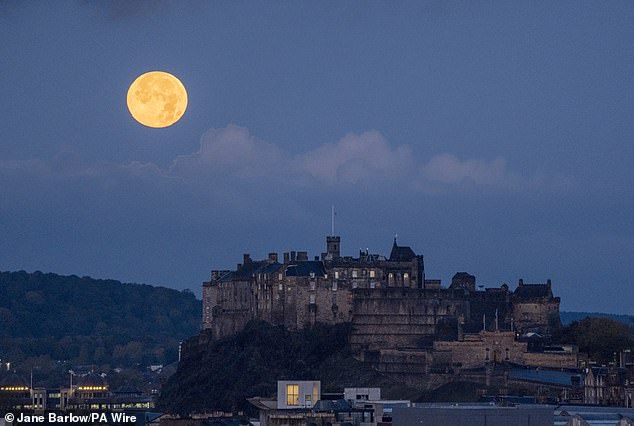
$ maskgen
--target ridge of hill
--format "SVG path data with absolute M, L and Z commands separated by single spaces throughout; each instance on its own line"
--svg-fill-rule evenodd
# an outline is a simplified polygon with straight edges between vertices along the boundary
M 87 364 L 97 366 L 133 366 L 175 362 L 178 358 L 178 343 L 184 339 L 199 332 L 201 304 L 190 290 L 183 291 L 141 284 L 128 284 L 113 280 L 93 279 L 89 277 L 65 276 L 49 273 L 20 271 L 16 272 L 0 272 L 0 359 L 17 364 L 34 364 L 33 358 L 38 358 L 38 365 L 57 361 L 76 365 Z
M 606 318 L 623 323 L 627 325 L 634 325 L 634 316 L 630 315 L 620 314 L 616 314 L 593 312 L 560 311 L 560 317 L 562 325 L 569 325 L 573 322 L 582 320 L 587 317 L 596 318 Z

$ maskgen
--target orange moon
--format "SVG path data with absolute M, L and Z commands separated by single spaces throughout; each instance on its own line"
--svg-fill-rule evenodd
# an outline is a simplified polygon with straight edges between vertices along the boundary
M 164 128 L 172 125 L 180 119 L 186 110 L 188 102 L 187 92 L 180 80 L 173 75 L 162 71 L 153 71 L 140 75 L 130 86 L 127 93 L 127 106 L 133 118 L 140 123 L 151 128 Z

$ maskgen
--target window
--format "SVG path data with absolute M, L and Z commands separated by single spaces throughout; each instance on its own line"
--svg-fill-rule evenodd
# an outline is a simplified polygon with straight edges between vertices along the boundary
M 284 274 L 280 273 L 278 275 L 278 280 L 282 281 L 281 280 L 283 279 L 283 275 Z
M 339 279 L 339 271 L 335 271 L 335 279 Z
M 357 270 L 353 270 L 352 273 L 352 278 L 357 278 L 358 276 L 358 272 Z
M 355 289 L 358 287 L 357 283 L 355 282 L 352 283 L 352 288 Z
M 333 282 L 332 287 L 332 291 L 337 291 L 337 282 Z
M 374 289 L 376 285 L 375 282 L 371 282 L 370 284 L 370 288 L 373 289 Z
M 278 291 L 283 291 L 283 285 L 281 282 L 278 286 Z
M 316 289 L 316 285 L 315 281 L 311 281 L 310 284 L 310 290 L 313 291 Z
M 310 304 L 314 304 L 316 303 L 315 300 L 315 296 L 314 294 L 310 294 L 309 297 L 309 302 Z
M 369 274 L 370 278 L 375 278 L 375 272 L 374 270 L 370 270 Z
M 287 405 L 290 406 L 296 406 L 300 405 L 298 404 L 299 386 L 296 384 L 289 384 L 286 386 L 287 400 Z
M 315 272 L 310 272 L 310 278 L 315 278 Z

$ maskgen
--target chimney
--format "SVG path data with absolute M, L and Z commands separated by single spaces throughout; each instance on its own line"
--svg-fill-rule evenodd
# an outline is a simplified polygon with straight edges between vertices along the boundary
M 236 269 L 236 271 L 238 271 L 242 268 L 242 264 L 240 263 L 238 263 Z
M 218 280 L 219 276 L 219 271 L 217 270 L 212 270 L 211 273 L 211 279 L 214 280 Z
M 272 252 L 268 254 L 268 258 L 270 263 L 274 263 L 278 261 L 278 255 L 276 252 Z
M 290 257 L 288 256 L 290 256 L 288 252 L 284 252 L 283 254 L 284 260 L 284 264 L 288 264 L 290 261 Z
M 308 255 L 306 251 L 300 251 L 298 252 L 297 253 L 297 261 L 307 261 L 308 259 Z
M 246 265 L 252 262 L 251 258 L 249 253 L 245 253 L 244 255 L 243 253 L 243 264 Z
M 518 285 L 521 286 L 524 284 L 523 279 L 519 279 Z
M 291 251 L 290 254 L 291 258 L 291 262 L 295 262 L 297 260 L 296 257 L 296 253 L 295 251 Z
M 551 279 L 547 279 L 547 285 L 550 289 L 551 287 Z

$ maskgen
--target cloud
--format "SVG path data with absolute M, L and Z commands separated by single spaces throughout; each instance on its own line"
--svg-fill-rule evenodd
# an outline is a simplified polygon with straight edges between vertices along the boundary
M 517 176 L 511 175 L 507 170 L 506 162 L 503 157 L 498 157 L 492 160 L 478 159 L 471 159 L 461 160 L 452 154 L 444 153 L 435 156 L 429 160 L 426 164 L 421 167 L 421 173 L 424 178 L 430 181 L 436 181 L 448 184 L 460 183 L 467 180 L 472 182 L 477 185 L 492 185 L 506 187 L 517 181 Z
M 111 186 L 116 182 L 127 183 L 133 180 L 147 184 L 165 185 L 169 182 L 179 182 L 190 190 L 210 194 L 228 194 L 241 188 L 246 194 L 265 189 L 270 193 L 274 190 L 277 194 L 309 188 L 325 191 L 330 189 L 379 192 L 384 191 L 435 193 L 469 190 L 474 187 L 485 188 L 490 191 L 516 192 L 521 191 L 567 191 L 574 185 L 571 178 L 537 170 L 530 176 L 512 171 L 503 157 L 462 159 L 450 153 L 439 154 L 424 162 L 417 161 L 411 148 L 404 145 L 391 145 L 379 131 L 373 130 L 358 134 L 350 133 L 335 142 L 327 142 L 305 153 L 292 154 L 273 143 L 262 140 L 251 134 L 247 128 L 232 124 L 224 128 L 207 130 L 201 138 L 199 149 L 194 153 L 177 156 L 168 168 L 162 168 L 155 164 L 133 161 L 127 164 L 100 163 L 84 164 L 71 152 L 61 152 L 50 161 L 36 160 L 0 160 L 0 175 L 30 174 L 40 176 L 48 175 L 66 179 L 97 178 Z
M 251 181 L 263 179 L 292 186 L 354 184 L 364 181 L 379 181 L 398 178 L 414 170 L 411 150 L 406 146 L 391 147 L 380 133 L 374 130 L 359 134 L 348 134 L 336 143 L 326 143 L 310 151 L 297 155 L 293 155 L 274 144 L 256 138 L 245 128 L 232 124 L 222 129 L 211 129 L 201 137 L 199 150 L 192 154 L 177 157 L 170 168 L 170 173 L 180 176 L 200 176 L 227 177 Z
M 379 132 L 373 130 L 360 134 L 348 134 L 336 143 L 327 143 L 305 154 L 298 159 L 298 163 L 304 172 L 321 182 L 326 184 L 347 183 L 354 184 L 364 180 L 377 180 L 390 179 L 404 175 L 413 165 L 411 149 L 405 146 L 391 147 Z
M 246 128 L 231 124 L 224 129 L 210 129 L 201 137 L 199 150 L 193 154 L 177 156 L 170 168 L 170 172 L 179 176 L 205 175 L 216 176 L 227 176 L 245 179 L 259 179 L 265 177 L 276 177 L 287 169 L 290 161 L 288 155 L 275 145 L 255 138 Z

